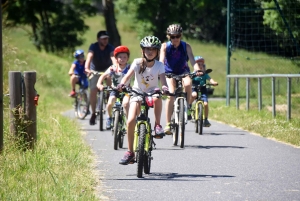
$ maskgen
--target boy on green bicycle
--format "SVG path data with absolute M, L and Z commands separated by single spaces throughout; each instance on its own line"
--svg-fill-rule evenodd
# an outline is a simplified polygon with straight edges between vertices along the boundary
M 104 86 L 102 84 L 105 78 L 111 77 L 112 83 L 112 87 L 117 87 L 119 83 L 120 83 L 122 79 L 129 70 L 130 66 L 131 65 L 127 63 L 129 59 L 130 52 L 127 46 L 119 46 L 115 48 L 114 52 L 114 56 L 116 60 L 117 65 L 113 65 L 108 68 L 99 78 L 97 84 L 97 88 L 102 91 Z M 111 92 L 108 100 L 107 107 L 107 111 L 106 129 L 111 129 L 112 117 L 112 108 L 115 103 L 116 99 L 116 95 L 115 92 Z M 126 116 L 127 117 L 129 106 L 129 96 L 125 95 L 127 96 L 124 96 L 122 105 L 123 105 Z M 128 85 L 130 84 L 130 80 L 129 80 L 124 84 Z
M 205 73 L 205 62 L 204 58 L 200 56 L 196 56 L 195 59 L 196 65 L 195 63 L 195 68 L 196 70 L 198 66 L 198 68 L 202 73 L 201 72 L 202 75 L 201 76 L 197 76 L 192 79 L 192 85 L 195 86 L 201 86 L 200 90 L 201 94 L 201 98 L 204 104 L 204 117 L 205 117 L 203 126 L 206 127 L 210 127 L 211 125 L 209 121 L 208 120 L 208 114 L 209 110 L 208 103 L 208 99 L 206 85 L 206 80 L 208 80 L 211 84 L 215 86 L 219 84 L 218 83 L 212 79 L 209 75 Z M 198 95 L 197 91 L 193 86 L 192 93 L 192 102 L 196 99 Z

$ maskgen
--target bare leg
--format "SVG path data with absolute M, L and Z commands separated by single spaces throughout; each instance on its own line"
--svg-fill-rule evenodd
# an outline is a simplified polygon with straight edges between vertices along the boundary
M 97 88 L 93 88 L 95 89 L 91 89 L 90 92 L 90 102 L 92 113 L 95 113 L 96 109 L 97 96 L 97 92 L 98 92 Z
M 153 98 L 154 102 L 154 109 L 155 121 L 155 125 L 160 125 L 161 114 L 162 110 L 162 102 L 161 98 Z
M 191 96 L 192 92 L 192 81 L 190 77 L 189 76 L 185 76 L 187 77 L 183 78 L 183 82 L 185 91 L 187 94 L 187 103 L 190 104 L 192 103 L 191 99 L 192 100 Z
M 173 96 L 169 96 L 166 100 L 166 122 L 167 124 L 170 123 L 172 114 L 173 112 L 174 102 L 174 98 Z M 174 93 L 175 89 L 175 84 L 176 84 L 174 80 L 172 79 L 174 78 L 166 78 L 166 79 L 170 93 Z
M 78 82 L 78 78 L 73 74 L 70 78 L 70 82 L 71 84 L 72 90 L 75 90 L 76 83 Z
M 140 102 L 133 102 L 131 103 L 130 103 L 128 115 L 127 125 L 127 129 L 128 145 L 128 150 L 132 152 L 133 152 L 134 133 L 134 129 L 136 124 L 136 117 L 140 112 Z
M 204 114 L 205 118 L 208 118 L 209 109 L 208 106 L 208 102 L 204 102 L 204 109 L 205 113 Z
M 124 96 L 122 105 L 123 105 L 125 115 L 128 120 L 129 103 L 130 97 L 126 95 L 127 96 Z
M 116 97 L 114 96 L 110 96 L 108 101 L 107 106 L 108 116 L 111 117 L 112 115 L 112 108 L 115 103 L 116 99 Z

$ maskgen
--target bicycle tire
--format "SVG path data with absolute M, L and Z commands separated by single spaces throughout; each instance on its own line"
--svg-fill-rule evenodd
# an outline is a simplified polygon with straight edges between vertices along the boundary
M 119 123 L 120 111 L 116 110 L 114 113 L 114 125 L 113 129 L 112 133 L 113 131 L 114 141 L 114 150 L 118 150 L 118 146 L 119 138 L 118 138 L 120 134 L 118 133 L 120 133 L 119 128 Z
M 152 144 L 152 139 L 153 141 L 152 137 L 150 137 L 149 146 L 150 146 L 149 149 L 148 153 L 145 154 L 144 161 L 144 173 L 146 174 L 150 174 L 151 164 L 152 156 L 151 158 Z
M 77 112 L 78 118 L 82 120 L 87 116 L 89 109 L 89 104 L 88 95 L 85 90 L 84 92 L 80 92 L 78 96 L 77 97 Z
M 184 144 L 185 130 L 185 123 L 184 114 L 185 116 L 184 111 L 184 103 L 183 99 L 180 99 L 179 102 L 179 120 L 178 127 L 179 133 L 178 131 L 180 142 L 180 148 L 184 148 Z
M 195 121 L 194 123 L 195 127 L 195 133 L 198 133 L 198 118 L 196 116 L 196 112 L 194 111 L 193 117 Z M 195 109 L 196 111 L 196 106 Z
M 146 125 L 144 124 L 140 124 L 139 127 L 139 133 L 138 144 L 137 161 L 137 176 L 138 178 L 142 178 L 143 174 L 144 158 L 145 152 L 144 147 L 145 143 L 146 129 Z
M 120 132 L 118 136 L 118 142 L 119 148 L 123 148 L 124 136 L 123 132 Z
M 175 124 L 175 112 L 173 112 L 173 116 L 171 122 L 171 123 L 173 126 L 172 130 L 173 128 L 173 145 L 176 146 L 177 146 L 178 142 L 178 126 L 179 125 Z
M 103 117 L 104 119 L 103 115 L 104 116 L 103 112 L 104 100 L 104 92 L 102 91 L 99 92 L 99 98 L 98 96 L 99 100 L 98 102 L 99 106 L 99 115 L 98 113 L 99 117 L 99 130 L 102 131 L 103 131 Z
M 198 104 L 198 127 L 199 135 L 202 135 L 203 133 L 203 106 L 202 104 Z
M 76 118 L 78 118 L 78 114 L 77 109 L 78 105 L 77 107 L 78 103 L 78 100 L 76 95 L 74 102 L 74 114 Z

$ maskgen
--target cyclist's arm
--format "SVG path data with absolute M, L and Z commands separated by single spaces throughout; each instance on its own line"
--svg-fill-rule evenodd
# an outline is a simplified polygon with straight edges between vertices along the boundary
M 194 56 L 192 50 L 191 46 L 187 43 L 186 44 L 186 49 L 189 60 L 192 66 L 196 65 L 195 64 Z
M 129 70 L 122 79 L 120 83 L 120 84 L 124 84 L 127 83 L 128 79 L 129 81 L 132 76 L 133 76 L 134 72 L 133 68 L 130 68 Z
M 85 71 L 88 73 L 92 72 L 90 70 L 90 64 L 94 55 L 95 54 L 91 51 L 89 51 L 87 55 L 87 58 L 85 64 Z
M 213 85 L 218 85 L 218 82 L 214 81 L 211 77 L 211 79 L 209 79 L 209 82 Z
M 166 54 L 166 43 L 163 43 L 160 50 L 160 54 L 159 61 L 163 63 L 164 63 L 164 59 Z
M 114 66 L 115 64 L 117 67 L 117 62 L 114 56 L 114 52 L 113 50 L 110 54 L 110 57 Z
M 166 80 L 165 73 L 163 73 L 159 75 L 160 77 L 160 81 L 162 86 L 164 86 L 168 87 Z
M 98 87 L 101 91 L 102 90 L 101 86 L 103 82 L 103 80 L 109 76 L 109 71 L 108 70 L 104 72 L 99 78 L 97 84 L 97 89 Z
M 74 72 L 74 68 L 75 70 L 76 65 L 73 63 L 70 68 L 69 73 L 70 77 Z

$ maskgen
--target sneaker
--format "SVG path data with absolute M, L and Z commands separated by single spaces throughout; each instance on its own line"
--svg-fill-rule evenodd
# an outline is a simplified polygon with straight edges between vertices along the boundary
M 95 119 L 96 121 L 96 114 L 94 113 L 91 115 L 90 122 L 89 121 L 90 125 L 95 125 L 96 123 Z
M 106 129 L 109 130 L 111 129 L 112 118 L 110 116 L 108 119 L 107 117 L 106 124 Z
M 76 93 L 74 90 L 72 90 L 69 95 L 71 97 L 75 97 Z
M 164 131 L 166 135 L 172 135 L 171 126 L 170 128 L 170 123 L 169 123 L 165 126 Z
M 119 163 L 119 164 L 124 165 L 133 164 L 134 162 L 135 156 L 133 152 L 127 151 Z
M 204 121 L 203 127 L 210 127 L 211 126 L 210 122 L 206 119 Z
M 165 134 L 164 135 L 164 130 L 163 130 L 161 125 L 156 125 L 155 128 L 155 133 L 154 138 L 158 139 L 162 139 Z

